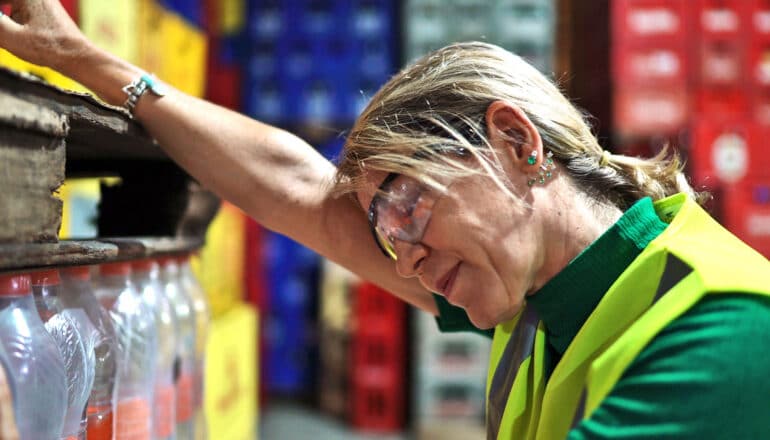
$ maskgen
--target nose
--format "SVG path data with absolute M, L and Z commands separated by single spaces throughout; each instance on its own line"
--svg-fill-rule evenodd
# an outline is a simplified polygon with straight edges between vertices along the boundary
M 394 244 L 394 248 L 398 257 L 396 261 L 396 268 L 397 272 L 401 277 L 408 278 L 419 276 L 422 272 L 422 264 L 424 260 L 429 254 L 429 248 L 421 243 L 410 243 L 403 241 L 395 240 Z

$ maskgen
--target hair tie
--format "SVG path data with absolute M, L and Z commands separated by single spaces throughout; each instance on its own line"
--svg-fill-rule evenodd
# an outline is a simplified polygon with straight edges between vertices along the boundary
M 599 164 L 600 167 L 604 167 L 608 165 L 610 160 L 611 153 L 607 150 L 603 150 Z

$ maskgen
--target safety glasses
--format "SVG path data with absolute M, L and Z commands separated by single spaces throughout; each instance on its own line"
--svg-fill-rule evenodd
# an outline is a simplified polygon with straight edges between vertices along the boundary
M 397 179 L 401 175 L 391 172 L 382 183 L 372 199 L 368 211 L 369 225 L 376 243 L 383 253 L 388 257 L 394 260 L 398 258 L 395 249 L 395 240 L 413 244 L 421 241 L 430 218 L 436 199 L 429 189 L 415 180 L 409 178 Z

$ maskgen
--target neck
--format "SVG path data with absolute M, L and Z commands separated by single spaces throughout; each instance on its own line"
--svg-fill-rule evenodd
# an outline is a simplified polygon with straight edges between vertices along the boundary
M 535 279 L 532 288 L 529 293 L 534 293 L 560 272 L 578 255 L 612 226 L 624 213 L 615 206 L 591 200 L 585 195 L 563 179 L 556 179 L 548 187 L 543 189 L 550 193 L 547 198 L 549 205 L 543 208 L 547 211 L 543 225 L 544 257 L 544 262 Z

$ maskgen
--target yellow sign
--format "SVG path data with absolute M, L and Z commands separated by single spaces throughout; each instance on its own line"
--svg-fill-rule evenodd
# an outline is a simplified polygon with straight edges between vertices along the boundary
M 258 419 L 257 392 L 258 362 L 257 358 L 258 314 L 251 306 L 240 304 L 213 321 L 209 333 L 206 358 L 205 387 L 205 397 L 204 404 L 208 427 L 208 438 L 213 439 L 244 440 L 253 440 Z

